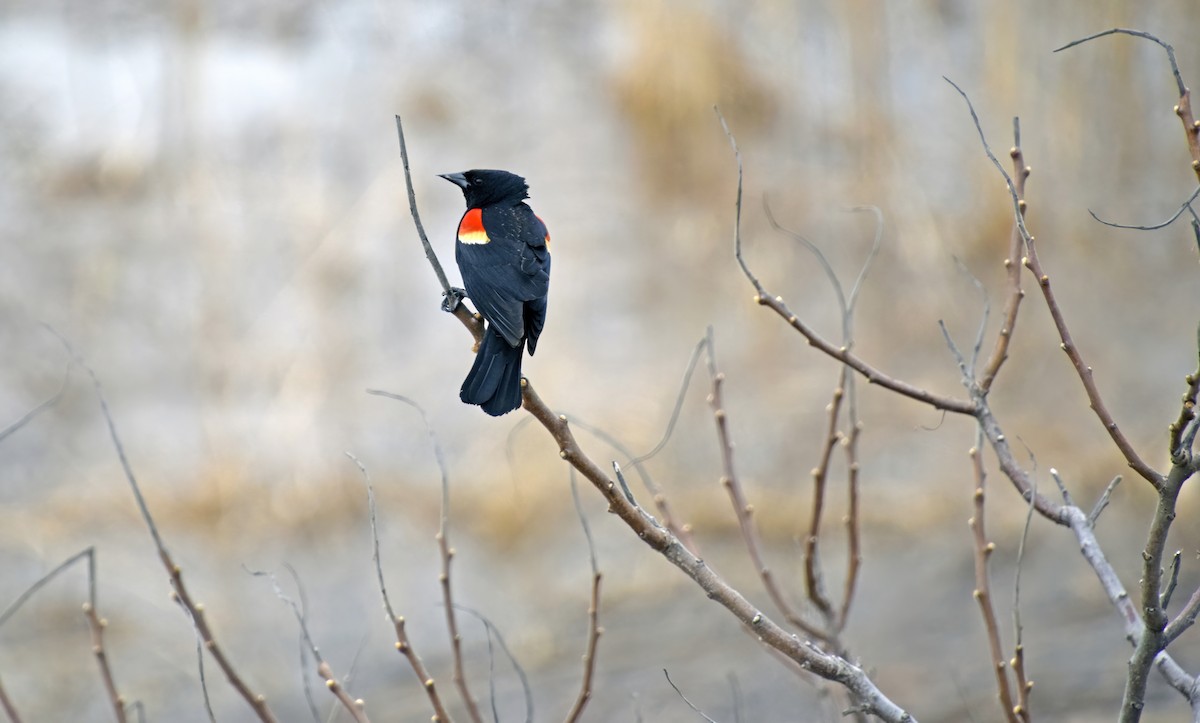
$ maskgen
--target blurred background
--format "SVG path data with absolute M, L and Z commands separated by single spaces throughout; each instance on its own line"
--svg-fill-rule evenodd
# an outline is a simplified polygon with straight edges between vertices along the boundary
M 1161 469 L 1185 374 L 1195 370 L 1200 285 L 1195 242 L 1184 222 L 1151 234 L 1102 227 L 1087 215 L 1141 224 L 1169 217 L 1195 186 L 1165 52 L 1149 42 L 1113 36 L 1055 55 L 1053 48 L 1111 26 L 1138 27 L 1177 44 L 1184 80 L 1200 83 L 1200 56 L 1185 42 L 1200 20 L 1196 2 L 845 2 L 700 0 L 460 2 L 3 2 L 0 7 L 0 423 L 7 424 L 59 389 L 68 357 L 42 321 L 66 335 L 102 379 L 118 427 L 162 533 L 233 661 L 283 720 L 309 720 L 292 614 L 254 570 L 295 568 L 304 586 L 312 635 L 375 720 L 426 721 L 431 713 L 384 620 L 373 570 L 365 488 L 348 450 L 370 469 L 378 498 L 384 572 L 416 646 L 457 713 L 437 579 L 438 469 L 417 413 L 366 388 L 405 394 L 425 406 L 446 454 L 457 600 L 489 617 L 529 674 L 538 720 L 561 718 L 577 693 L 591 573 L 565 470 L 549 437 L 516 414 L 493 420 L 456 398 L 471 359 L 470 337 L 446 315 L 407 210 L 393 115 L 403 115 L 422 220 L 454 282 L 453 240 L 463 198 L 436 173 L 504 167 L 529 178 L 533 206 L 551 228 L 555 258 L 548 328 L 526 371 L 548 404 L 604 429 L 639 454 L 662 436 L 691 347 L 713 324 L 740 472 L 758 512 L 769 563 L 799 599 L 802 531 L 836 367 L 759 306 L 731 256 L 737 166 L 711 107 L 719 104 L 745 156 L 745 257 L 767 286 L 830 338 L 839 337 L 837 303 L 815 259 L 793 239 L 770 229 L 765 212 L 820 245 L 847 283 L 871 246 L 873 219 L 844 209 L 866 203 L 883 212 L 882 250 L 863 290 L 856 323 L 859 354 L 894 375 L 939 392 L 963 395 L 936 321 L 969 347 L 984 304 L 959 262 L 981 279 L 999 317 L 1011 214 L 1006 193 L 948 76 L 972 96 L 993 149 L 1004 159 L 1018 114 L 1030 177 L 1028 218 L 1072 329 L 1116 417 L 1145 458 Z M 982 624 L 972 595 L 970 424 L 864 385 L 860 391 L 864 566 L 846 641 L 887 694 L 925 721 L 997 720 Z M 111 661 L 122 693 L 144 702 L 149 720 L 206 721 L 190 625 L 168 598 L 169 586 L 123 476 L 86 374 L 75 369 L 60 402 L 0 446 L 0 607 L 69 555 L 94 544 Z M 840 720 L 840 706 L 780 666 L 684 576 L 643 547 L 588 488 L 581 490 L 603 571 L 602 638 L 589 720 L 695 720 L 661 675 L 663 668 L 698 707 L 720 720 Z M 1069 533 L 1035 518 L 1022 570 L 1022 614 L 1035 717 L 1067 721 L 1112 720 L 1130 653 L 1117 619 Z M 1043 303 L 1031 292 L 992 404 L 1042 484 L 1055 466 L 1085 507 L 1124 468 L 1061 353 Z M 87 589 L 81 568 L 53 582 L 0 631 L 0 677 L 27 721 L 110 720 L 80 606 Z M 670 444 L 648 465 L 714 567 L 770 613 L 725 498 L 704 378 L 696 379 Z M 1119 490 L 1098 531 L 1126 586 L 1135 588 L 1153 496 L 1132 476 Z M 988 507 L 994 594 L 1008 645 L 1015 556 L 1026 509 L 996 472 Z M 483 625 L 461 618 L 472 689 L 488 709 L 490 675 L 501 720 L 523 720 L 521 686 L 503 657 L 492 668 Z M 1200 585 L 1196 492 L 1186 489 L 1169 548 L 1183 550 L 1180 591 Z M 835 465 L 824 551 L 830 588 L 840 590 L 844 560 L 844 467 Z M 251 714 L 210 662 L 206 669 L 217 720 L 248 720 Z M 1183 720 L 1184 702 L 1153 675 L 1148 720 Z M 1189 671 L 1200 670 L 1200 637 L 1192 633 L 1171 648 Z M 581 441 L 599 462 L 627 457 L 581 431 Z M 322 721 L 332 701 L 313 692 Z

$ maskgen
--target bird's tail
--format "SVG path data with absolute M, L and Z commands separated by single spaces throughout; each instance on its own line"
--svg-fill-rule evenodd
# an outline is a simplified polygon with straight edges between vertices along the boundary
M 522 402 L 521 380 L 521 366 L 525 345 L 524 339 L 515 347 L 511 346 L 500 333 L 489 326 L 472 367 L 463 383 L 460 392 L 460 399 L 467 404 L 480 405 L 485 412 L 492 416 L 500 416 L 520 407 Z

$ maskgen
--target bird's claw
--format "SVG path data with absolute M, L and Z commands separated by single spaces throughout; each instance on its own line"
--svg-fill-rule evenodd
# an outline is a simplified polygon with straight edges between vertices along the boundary
M 448 312 L 453 313 L 458 307 L 467 295 L 465 289 L 455 287 L 451 287 L 449 290 L 443 293 L 444 298 L 441 305 L 442 310 Z

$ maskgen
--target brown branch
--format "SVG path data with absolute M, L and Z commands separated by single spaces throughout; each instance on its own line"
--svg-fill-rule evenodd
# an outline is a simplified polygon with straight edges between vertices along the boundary
M 10 698 L 1 681 L 0 684 L 0 709 L 2 707 L 11 723 L 22 723 L 22 719 Z
M 1065 523 L 1074 534 L 1079 544 L 1081 553 L 1092 568 L 1109 600 L 1119 614 L 1126 637 L 1136 649 L 1147 632 L 1137 604 L 1133 602 L 1114 569 L 1105 556 L 1086 513 L 1072 504 L 1062 506 L 1062 512 Z M 1195 716 L 1200 720 L 1200 681 L 1186 672 L 1167 651 L 1162 650 L 1151 661 L 1170 686 L 1178 691 L 1189 703 Z M 1061 479 L 1055 469 L 1050 471 L 1055 480 L 1062 486 Z
M 425 232 L 419 214 L 409 164 L 401 117 L 396 114 L 395 119 L 399 142 L 409 205 L 414 224 L 424 249 L 426 257 L 435 272 L 446 299 L 443 309 L 452 312 L 474 337 L 476 350 L 483 340 L 484 324 L 481 314 L 470 312 L 456 294 L 460 293 L 452 288 Z
M 845 391 L 846 377 L 846 365 L 840 368 L 838 381 L 833 392 L 831 401 L 827 408 L 828 418 L 826 433 L 818 464 L 812 471 L 813 485 L 813 499 L 808 534 L 805 540 L 804 553 L 805 586 L 807 597 L 831 625 L 835 623 L 832 605 L 825 592 L 820 570 L 818 548 L 821 519 L 823 515 L 826 484 L 830 460 L 834 449 L 842 439 L 837 424 Z
M 1143 564 L 1141 587 L 1141 610 L 1145 629 L 1130 661 L 1120 719 L 1121 723 L 1135 723 L 1140 720 L 1150 669 L 1155 659 L 1170 642 L 1165 632 L 1168 622 L 1167 614 L 1161 603 L 1162 577 L 1162 562 L 1171 525 L 1176 516 L 1176 503 L 1182 485 L 1194 473 L 1188 466 L 1175 464 L 1159 488 L 1158 501 L 1146 544 L 1142 554 Z
M 1196 619 L 1200 614 L 1200 587 L 1192 595 L 1179 614 L 1167 627 L 1164 632 L 1167 646 L 1194 624 Z
M 126 723 L 127 718 L 124 699 L 119 693 L 112 673 L 104 643 L 103 634 L 108 622 L 99 616 L 94 605 L 89 602 L 83 604 L 84 615 L 87 619 L 92 641 L 92 649 L 101 673 L 102 680 L 116 719 L 120 723 Z
M 461 641 L 453 599 L 450 572 L 451 562 L 456 550 L 449 545 L 448 534 L 449 494 L 449 477 L 442 450 L 435 431 L 423 408 L 412 399 L 393 393 L 377 390 L 367 390 L 368 394 L 386 397 L 406 404 L 417 411 L 426 430 L 440 474 L 441 482 L 441 504 L 438 530 L 435 537 L 438 544 L 442 563 L 439 581 L 442 591 L 448 632 L 450 636 L 453 656 L 453 679 L 471 718 L 475 723 L 482 723 L 478 705 L 470 691 L 465 675 Z
M 1161 46 L 1166 52 L 1180 100 L 1174 109 L 1175 114 L 1179 117 L 1184 128 L 1192 161 L 1192 168 L 1200 180 L 1200 125 L 1193 116 L 1190 103 L 1190 92 L 1183 80 L 1175 55 L 1173 47 L 1159 38 L 1144 31 L 1122 28 L 1115 28 L 1085 37 L 1058 48 L 1054 52 L 1065 50 L 1098 38 L 1116 34 L 1123 34 L 1148 40 Z
M 469 689 L 464 669 L 461 640 L 454 609 L 450 575 L 450 565 L 456 550 L 449 546 L 447 530 L 447 520 L 448 490 L 443 486 L 441 522 L 436 538 L 441 552 L 442 568 L 439 578 L 443 596 L 443 601 L 446 612 L 446 623 L 451 640 L 454 663 L 453 679 L 471 718 L 476 723 L 483 722 L 477 704 Z
M 342 705 L 351 715 L 357 723 L 370 723 L 365 713 L 365 702 L 361 699 L 352 699 L 333 673 L 327 662 L 321 661 L 317 668 L 318 673 L 325 680 L 326 686 Z
M 1185 377 L 1186 390 L 1183 396 L 1179 416 L 1169 427 L 1169 437 L 1168 448 L 1172 458 L 1172 462 L 1176 464 L 1185 459 L 1190 450 L 1184 450 L 1182 446 L 1182 436 L 1184 431 L 1197 415 L 1196 407 L 1198 394 L 1200 394 L 1200 366 L 1196 371 Z
M 575 467 L 570 469 L 570 484 L 574 505 L 587 541 L 592 572 L 591 596 L 588 611 L 588 637 L 586 651 L 583 657 L 584 670 L 579 693 L 565 720 L 566 723 L 577 723 L 592 694 L 592 682 L 594 677 L 596 656 L 599 639 L 604 630 L 599 626 L 598 619 L 602 575 L 599 569 L 592 534 L 579 498 Z
M 734 137 L 719 110 L 714 108 L 735 155 L 738 169 L 738 179 L 734 236 L 735 257 L 747 278 L 757 291 L 753 299 L 757 304 L 769 307 L 802 335 L 808 343 L 832 358 L 850 366 L 866 378 L 869 383 L 878 385 L 941 410 L 970 415 L 974 414 L 975 406 L 969 401 L 935 394 L 885 374 L 856 356 L 845 346 L 836 346 L 818 334 L 796 316 L 786 305 L 782 297 L 770 294 L 744 261 L 740 225 L 742 201 L 742 165 L 741 156 Z
M 863 670 L 840 657 L 825 652 L 789 633 L 757 609 L 702 560 L 694 556 L 680 541 L 625 495 L 623 490 L 592 460 L 580 448 L 565 417 L 557 415 L 541 400 L 528 380 L 524 378 L 524 408 L 536 417 L 552 436 L 559 448 L 560 456 L 585 476 L 609 503 L 609 509 L 637 534 L 639 538 L 690 577 L 708 596 L 731 612 L 736 618 L 756 632 L 762 641 L 818 676 L 841 684 L 873 714 L 887 721 L 913 721 L 912 717 L 889 699 L 872 683 Z
M 395 646 L 398 652 L 404 655 L 426 693 L 434 712 L 433 723 L 451 723 L 452 720 L 446 711 L 438 693 L 434 679 L 430 676 L 407 636 L 405 618 L 396 614 L 391 604 L 382 570 L 375 499 L 369 474 L 364 465 L 351 453 L 345 452 L 346 456 L 357 465 L 367 488 L 369 516 L 372 537 L 373 551 L 372 555 L 383 602 L 387 616 L 394 629 L 396 640 Z M 393 396 L 388 393 L 370 390 L 369 392 L 382 396 Z
M 118 433 L 99 379 L 95 372 L 74 349 L 68 340 L 47 324 L 43 326 L 57 337 L 73 361 L 88 372 L 114 447 L 143 519 L 150 533 L 160 560 L 168 573 L 173 598 L 184 610 L 189 617 L 205 648 L 218 664 L 230 684 L 251 708 L 261 721 L 273 723 L 276 719 L 266 703 L 265 696 L 254 693 L 236 670 L 228 657 L 216 641 L 215 636 L 205 617 L 203 605 L 194 601 L 183 581 L 182 568 L 175 563 L 164 543 L 139 486 Z
M 1071 336 L 1051 286 L 1049 277 L 1044 271 L 1037 254 L 1034 236 L 1030 236 L 1026 241 L 1027 256 L 1023 261 L 1024 265 L 1031 270 L 1036 278 L 1061 340 L 1061 346 L 1077 373 L 1088 397 L 1090 406 L 1129 465 L 1133 469 L 1156 489 L 1161 489 L 1164 477 L 1143 461 L 1119 427 L 1104 403 L 1094 379 L 1093 369 L 1085 363 Z
M 852 412 L 849 435 L 845 439 L 844 447 L 847 467 L 848 511 L 846 521 L 848 540 L 847 568 L 844 585 L 843 598 L 836 627 L 839 632 L 845 628 L 854 596 L 862 561 L 859 522 L 859 473 L 860 469 L 857 457 L 857 444 L 863 427 Z
M 967 94 L 949 78 L 944 79 L 960 94 L 966 103 L 981 142 L 988 157 L 1004 178 L 1012 200 L 1017 228 L 1023 238 L 1027 255 L 1022 262 L 1035 276 L 1061 340 L 1061 347 L 1067 354 L 1083 385 L 1091 407 L 1130 466 L 1157 489 L 1162 485 L 1163 477 L 1141 459 L 1115 421 L 1105 405 L 1093 378 L 1092 368 L 1085 363 L 1073 341 L 1050 284 L 1049 278 L 1043 270 L 1037 255 L 1035 239 L 1029 232 L 1025 224 L 1021 206 L 1022 202 L 1013 179 L 1001 165 L 988 144 L 977 114 Z
M 337 678 L 328 662 L 324 659 L 307 626 L 306 615 L 296 601 L 283 592 L 274 574 L 269 572 L 247 570 L 254 576 L 268 578 L 277 597 L 291 609 L 300 629 L 302 642 L 308 650 L 317 665 L 317 672 L 324 681 L 327 688 L 358 723 L 370 723 L 365 713 L 365 703 L 360 699 L 352 699 Z M 288 570 L 292 574 L 296 585 L 300 587 L 300 581 L 294 570 L 289 565 Z
M 644 464 L 657 450 L 640 457 L 634 457 L 629 449 L 613 436 L 600 428 L 582 421 L 576 415 L 568 415 L 570 423 L 592 434 L 605 442 L 627 459 L 626 465 L 632 465 L 649 493 L 659 515 L 660 522 L 679 538 L 695 554 L 700 555 L 693 538 L 690 525 L 677 523 L 669 501 L 661 487 L 656 483 Z M 534 421 L 530 416 L 524 420 Z M 674 418 L 669 428 L 673 426 Z
M 807 621 L 787 600 L 780 589 L 771 570 L 763 559 L 757 528 L 753 521 L 754 508 L 746 498 L 734 465 L 733 442 L 728 428 L 727 415 L 723 399 L 723 384 L 726 376 L 717 370 L 712 330 L 709 326 L 706 337 L 708 349 L 707 363 L 712 386 L 709 397 L 717 432 L 723 467 L 723 472 L 720 482 L 728 493 L 747 550 L 769 597 L 782 616 L 793 626 L 815 639 L 827 642 L 833 642 L 830 632 Z
M 1023 240 L 1018 223 L 1014 222 L 1010 235 L 1009 250 L 1004 262 L 1008 291 L 1003 312 L 1003 320 L 990 356 L 979 379 L 979 385 L 985 394 L 989 391 L 1001 367 L 1008 358 L 1008 348 L 1015 329 L 1021 301 L 1025 297 L 1021 284 L 1021 271 L 1018 262 L 1022 255 Z M 1010 150 L 1015 181 L 1015 191 L 1019 200 L 1017 212 L 1023 217 L 1026 213 L 1025 186 L 1031 169 L 1025 165 L 1021 147 L 1019 118 L 1013 118 L 1014 145 Z
M 969 450 L 975 478 L 974 501 L 974 513 L 968 522 L 973 533 L 974 551 L 975 587 L 973 594 L 979 605 L 985 626 L 998 693 L 998 698 L 1007 720 L 1011 723 L 1019 723 L 1020 719 L 1017 714 L 1010 688 L 1010 683 L 1002 650 L 998 626 L 991 598 L 988 570 L 988 561 L 995 548 L 994 544 L 987 540 L 985 529 L 985 488 L 986 476 L 978 443 L 982 441 L 982 431 L 977 434 L 977 445 Z
M 1026 548 L 1035 510 L 1034 504 L 1028 504 L 1017 555 L 1014 578 L 1012 611 L 1014 634 L 1014 654 L 1010 664 L 1014 674 L 1017 700 L 1014 712 L 1024 723 L 1028 723 L 1031 719 L 1029 704 L 1029 696 L 1033 687 L 1033 681 L 1026 675 L 1023 639 L 1023 627 L 1020 614 L 1021 574 Z M 982 445 L 982 437 L 977 439 L 977 447 Z

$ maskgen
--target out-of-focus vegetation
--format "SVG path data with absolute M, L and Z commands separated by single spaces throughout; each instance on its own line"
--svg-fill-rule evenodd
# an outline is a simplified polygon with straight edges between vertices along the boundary
M 447 265 L 462 197 L 434 174 L 491 166 L 523 173 L 555 241 L 549 326 L 527 371 L 547 400 L 646 452 L 662 433 L 690 347 L 713 323 L 740 464 L 779 575 L 798 570 L 797 535 L 836 369 L 754 304 L 731 255 L 735 165 L 711 107 L 719 103 L 746 157 L 746 256 L 766 281 L 817 326 L 836 336 L 837 309 L 821 270 L 796 242 L 771 230 L 761 207 L 822 246 L 843 276 L 853 275 L 873 236 L 869 219 L 841 209 L 875 204 L 886 218 L 883 253 L 861 296 L 857 351 L 897 376 L 953 393 L 959 376 L 935 322 L 972 339 L 982 306 L 957 257 L 999 298 L 1011 214 L 1006 194 L 945 74 L 971 93 L 994 147 L 1005 149 L 1018 114 L 1031 175 L 1028 217 L 1075 334 L 1123 428 L 1149 459 L 1160 459 L 1185 373 L 1193 370 L 1199 289 L 1194 241 L 1183 224 L 1150 235 L 1104 228 L 1087 216 L 1146 223 L 1169 216 L 1194 187 L 1164 52 L 1154 44 L 1114 37 L 1052 55 L 1065 42 L 1112 26 L 1139 27 L 1176 43 L 1184 78 L 1200 84 L 1200 58 L 1187 41 L 1200 20 L 1197 3 L 756 1 L 210 3 L 7 3 L 0 18 L 0 419 L 14 418 L 57 389 L 67 359 L 39 320 L 67 334 L 101 376 L 153 512 L 236 662 L 289 721 L 304 715 L 291 613 L 244 570 L 294 565 L 306 583 L 314 635 L 340 671 L 357 658 L 355 694 L 404 720 L 426 720 L 423 698 L 390 645 L 374 586 L 364 488 L 342 450 L 353 450 L 375 475 L 388 568 L 399 607 L 435 675 L 450 681 L 435 578 L 438 481 L 423 429 L 408 409 L 363 393 L 370 386 L 413 396 L 429 409 L 449 458 L 460 600 L 491 616 L 530 671 L 542 713 L 569 707 L 584 641 L 589 572 L 562 465 L 548 439 L 532 428 L 507 439 L 521 415 L 495 420 L 457 402 L 457 389 L 471 361 L 467 337 L 444 314 L 405 206 L 392 113 L 403 114 L 425 224 Z M 969 425 L 865 387 L 861 397 L 865 569 L 847 639 L 891 697 L 931 720 L 989 719 L 994 694 L 971 592 Z M 121 687 L 160 720 L 204 720 L 189 626 L 173 605 L 88 388 L 77 373 L 62 403 L 0 446 L 0 605 L 78 548 L 97 545 L 111 657 Z M 657 674 L 663 666 L 712 715 L 732 719 L 724 679 L 736 672 L 753 720 L 794 719 L 812 695 L 586 497 L 607 579 L 594 719 L 690 720 L 692 715 Z M 1025 575 L 1027 657 L 1046 719 L 1109 720 L 1129 653 L 1099 589 L 1064 534 L 1035 525 Z M 1092 496 L 1124 466 L 1089 411 L 1042 308 L 1028 308 L 992 404 L 1044 468 L 1055 465 Z M 99 719 L 106 714 L 79 606 L 82 582 L 60 581 L 0 633 L 0 675 L 29 720 Z M 651 466 L 726 577 L 759 594 L 723 493 L 704 392 L 692 389 L 673 441 Z M 1135 582 L 1151 494 L 1128 483 L 1100 532 L 1127 584 Z M 1024 507 L 1001 488 L 992 496 L 998 589 L 1007 589 Z M 1195 589 L 1200 530 L 1179 524 L 1171 547 L 1185 550 L 1181 589 Z M 209 669 L 218 719 L 241 719 L 248 713 Z M 483 629 L 465 631 L 478 692 L 488 672 Z M 515 680 L 501 673 L 501 705 L 520 715 Z M 1196 670 L 1200 647 L 1185 637 L 1175 656 Z M 1179 705 L 1152 680 L 1157 710 Z M 1185 490 L 1183 514 L 1198 512 L 1194 493 Z M 591 439 L 597 458 L 623 458 Z M 956 672 L 929 676 L 951 658 Z

